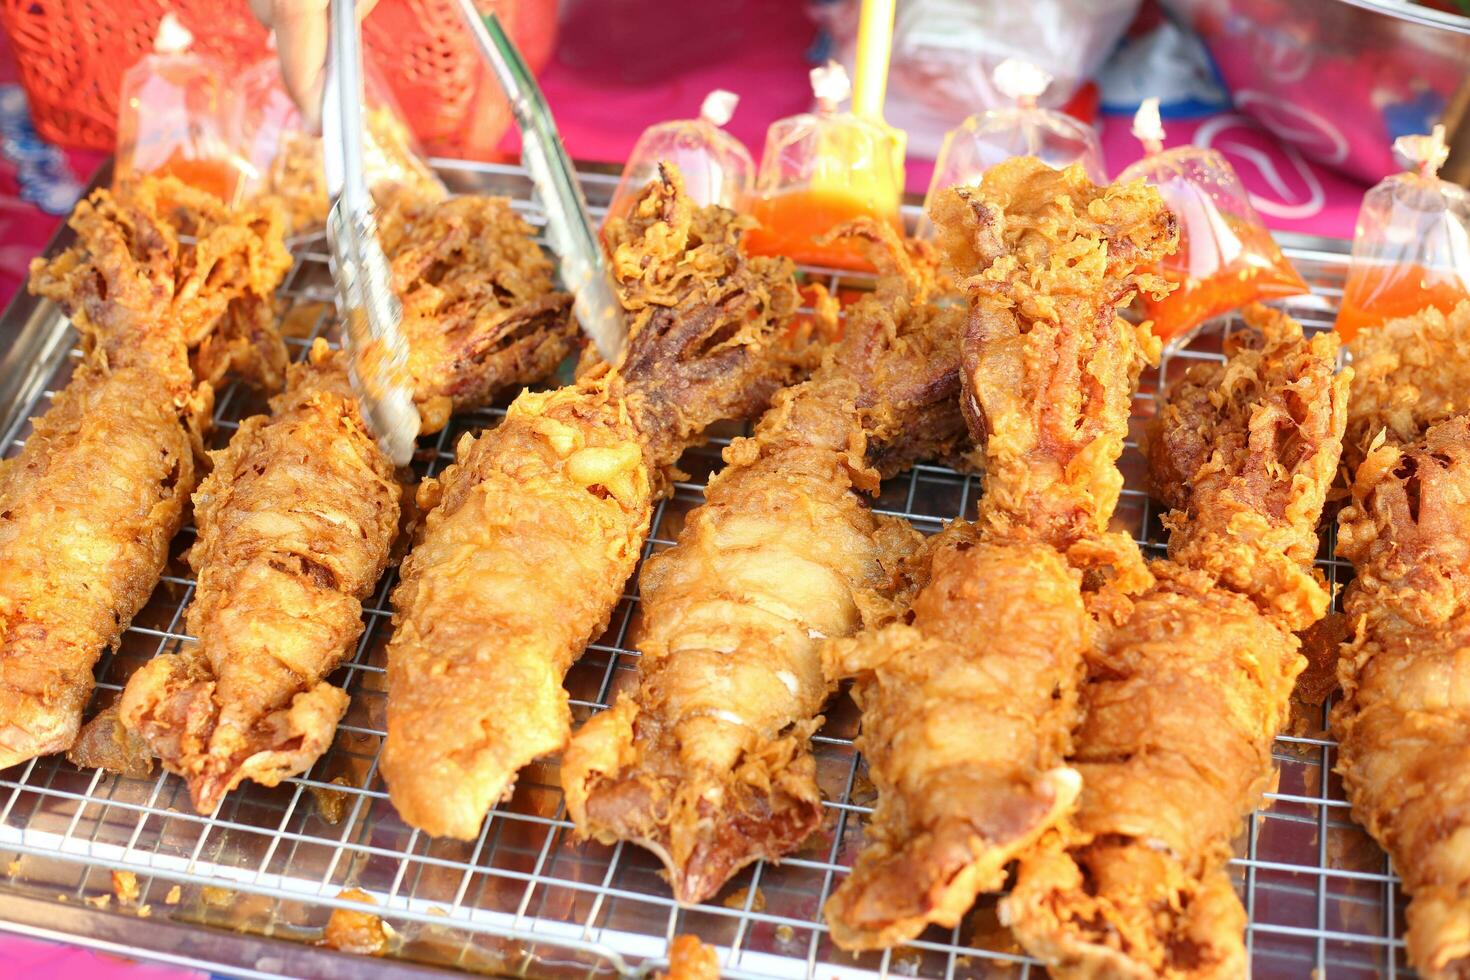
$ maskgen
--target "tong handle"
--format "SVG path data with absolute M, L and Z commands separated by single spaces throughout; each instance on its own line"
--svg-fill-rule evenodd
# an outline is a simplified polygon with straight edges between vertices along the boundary
M 550 249 L 559 256 L 564 284 L 573 294 L 577 318 L 605 361 L 614 362 L 625 344 L 626 328 L 622 308 L 592 224 L 582 190 L 539 85 L 495 13 L 481 15 L 471 0 L 456 0 L 484 61 L 489 65 L 503 89 L 522 136 L 522 157 L 547 215 L 546 232 Z
M 348 210 L 355 212 L 372 208 L 372 201 L 368 199 L 362 135 L 364 93 L 360 30 L 355 0 L 330 0 L 329 41 L 322 115 L 327 183 L 330 196 L 341 199 Z

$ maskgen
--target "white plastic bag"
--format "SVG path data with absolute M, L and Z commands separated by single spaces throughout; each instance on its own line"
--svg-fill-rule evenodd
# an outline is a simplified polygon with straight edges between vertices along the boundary
M 1045 70 L 1054 80 L 1039 104 L 1055 108 L 1065 104 L 1085 81 L 1096 73 L 1135 16 L 1141 0 L 1035 0 L 1029 3 L 1006 0 L 898 0 L 886 111 L 887 121 L 909 133 L 909 151 L 918 157 L 935 158 L 946 133 L 968 117 L 985 109 L 1009 105 L 1013 101 L 995 88 L 993 74 L 1006 59 L 1019 59 Z M 833 33 L 840 59 L 850 70 L 854 62 L 858 1 L 823 4 L 813 9 Z

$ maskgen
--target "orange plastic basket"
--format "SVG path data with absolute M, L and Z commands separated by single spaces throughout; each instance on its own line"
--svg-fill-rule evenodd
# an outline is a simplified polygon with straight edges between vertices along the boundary
M 267 55 L 267 33 L 251 14 L 245 0 L 0 0 L 0 21 L 9 35 L 37 129 L 52 143 L 105 151 L 114 149 L 119 85 L 124 72 L 149 50 L 163 14 L 171 10 L 195 36 L 197 46 L 233 69 L 242 69 Z M 391 87 L 400 105 L 411 109 L 406 120 L 431 152 L 473 158 L 491 155 L 510 119 L 497 85 L 480 64 L 453 0 L 381 0 L 364 25 L 364 44 Z M 554 41 L 556 0 L 475 0 L 482 10 L 499 12 L 535 69 L 545 64 Z

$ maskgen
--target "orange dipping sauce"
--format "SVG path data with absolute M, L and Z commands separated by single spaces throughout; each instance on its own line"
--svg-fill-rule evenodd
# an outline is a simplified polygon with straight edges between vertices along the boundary
M 820 190 L 802 190 L 754 199 L 750 211 L 759 223 L 759 227 L 748 231 L 742 241 L 746 252 L 752 255 L 784 255 L 801 264 L 871 272 L 873 267 L 867 260 L 865 251 L 859 243 L 841 241 L 823 245 L 817 241 L 840 224 L 855 218 L 867 216 L 886 222 L 902 233 L 901 220 L 896 208 L 887 214 L 867 199 L 839 192 Z
M 1212 241 L 1209 255 L 1191 255 L 1189 240 L 1182 241 L 1178 252 L 1164 259 L 1156 271 L 1177 287 L 1161 302 L 1145 295 L 1142 300 L 1146 316 L 1154 321 L 1154 333 L 1166 342 L 1187 332 L 1206 321 L 1254 302 L 1308 293 L 1309 287 L 1285 260 L 1267 229 L 1219 217 L 1229 235 L 1219 237 L 1233 246 L 1229 255 L 1222 254 Z
M 197 189 L 205 191 L 228 203 L 232 203 L 240 177 L 239 170 L 226 161 L 214 159 L 195 159 L 183 157 L 176 149 L 163 163 L 151 172 L 156 176 L 172 176 Z
M 1431 305 L 1448 315 L 1459 302 L 1470 299 L 1470 284 L 1453 271 L 1429 269 L 1417 264 L 1373 264 L 1357 263 L 1350 271 L 1335 326 L 1344 341 L 1350 341 L 1361 328 L 1376 326 L 1387 320 L 1412 315 Z

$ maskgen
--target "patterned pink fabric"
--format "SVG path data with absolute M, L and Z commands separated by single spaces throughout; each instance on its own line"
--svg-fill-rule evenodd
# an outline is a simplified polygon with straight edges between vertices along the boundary
M 6 963 L 6 975 L 17 980 L 146 980 L 206 980 L 209 975 L 203 972 L 173 967 L 140 963 L 72 946 L 0 935 L 0 963 Z

